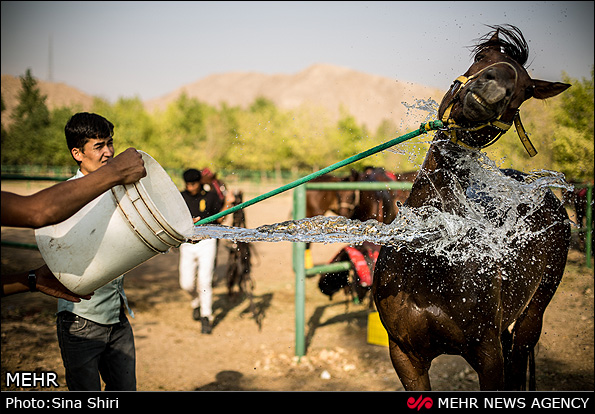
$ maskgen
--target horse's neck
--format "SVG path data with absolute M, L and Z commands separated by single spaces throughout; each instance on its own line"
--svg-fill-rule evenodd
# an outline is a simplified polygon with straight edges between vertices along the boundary
M 438 132 L 427 153 L 406 204 L 415 207 L 426 205 L 432 205 L 443 211 L 455 213 L 460 211 L 459 199 L 461 192 L 465 190 L 468 172 L 457 162 L 463 155 L 465 150 L 449 141 L 445 136 Z
M 427 172 L 432 172 L 444 169 L 454 172 L 460 170 L 461 165 L 460 161 L 462 157 L 467 157 L 468 151 L 456 144 L 451 142 L 441 131 L 438 131 L 430 146 L 423 163 L 421 169 Z

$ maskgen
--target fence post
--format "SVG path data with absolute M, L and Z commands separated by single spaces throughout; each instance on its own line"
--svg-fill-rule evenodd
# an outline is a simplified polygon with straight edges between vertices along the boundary
M 299 358 L 305 355 L 305 280 L 306 276 L 304 259 L 305 251 L 305 242 L 292 242 L 293 262 L 295 277 L 295 355 Z M 293 219 L 298 220 L 306 217 L 306 190 L 305 185 L 301 185 L 294 188 L 293 201 Z

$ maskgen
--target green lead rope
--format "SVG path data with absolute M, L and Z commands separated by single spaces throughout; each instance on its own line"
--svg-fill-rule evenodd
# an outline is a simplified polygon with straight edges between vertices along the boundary
M 201 220 L 197 221 L 195 225 L 205 224 L 216 220 L 222 217 L 288 190 L 294 188 L 311 180 L 347 165 L 360 160 L 381 151 L 430 131 L 439 129 L 443 127 L 443 122 L 439 120 L 435 120 L 427 123 L 422 123 L 419 129 L 406 134 L 400 137 L 391 140 L 341 161 L 292 182 L 269 192 L 237 205 Z

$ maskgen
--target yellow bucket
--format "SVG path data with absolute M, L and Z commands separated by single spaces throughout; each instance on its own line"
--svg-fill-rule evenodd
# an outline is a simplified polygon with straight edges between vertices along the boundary
M 388 347 L 389 343 L 387 331 L 385 329 L 380 320 L 378 312 L 372 312 L 368 314 L 367 341 L 369 343 L 375 345 L 386 346 Z

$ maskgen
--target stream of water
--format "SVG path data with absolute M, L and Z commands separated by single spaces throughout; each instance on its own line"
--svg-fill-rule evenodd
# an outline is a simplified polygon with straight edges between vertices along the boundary
M 385 224 L 372 220 L 363 222 L 338 216 L 320 216 L 265 225 L 252 229 L 207 224 L 196 226 L 189 242 L 197 242 L 206 238 L 226 239 L 238 242 L 282 242 L 346 243 L 356 245 L 366 242 L 399 248 L 405 246 L 409 249 L 427 251 L 446 257 L 451 263 L 461 260 L 490 258 L 497 259 L 505 256 L 512 239 L 518 244 L 529 243 L 537 234 L 531 231 L 527 220 L 533 211 L 540 206 L 547 191 L 553 187 L 568 191 L 573 187 L 565 181 L 562 173 L 544 170 L 532 172 L 521 182 L 502 173 L 493 161 L 483 153 L 474 151 L 458 160 L 470 173 L 467 188 L 457 188 L 453 189 L 465 211 L 464 216 L 449 214 L 430 206 L 415 208 L 400 206 L 397 217 L 391 224 Z M 407 107 L 429 111 L 428 118 L 434 117 L 438 107 L 436 102 L 419 101 Z M 456 246 L 465 246 L 457 250 Z
M 264 225 L 253 229 L 208 224 L 196 226 L 189 242 L 196 242 L 205 238 L 225 239 L 242 242 L 281 242 L 346 243 L 356 245 L 367 242 L 399 248 L 405 246 L 410 249 L 429 251 L 446 257 L 452 262 L 460 260 L 489 258 L 496 259 L 506 256 L 507 248 L 512 238 L 518 243 L 529 243 L 537 234 L 529 229 L 528 218 L 534 210 L 540 206 L 547 191 L 553 186 L 567 191 L 572 188 L 561 173 L 543 170 L 529 174 L 522 182 L 506 176 L 486 157 L 482 155 L 474 162 L 467 159 L 472 171 L 471 178 L 472 185 L 458 192 L 459 200 L 465 209 L 465 217 L 447 213 L 430 206 L 415 208 L 400 206 L 398 214 L 392 223 L 384 224 L 372 219 L 364 222 L 339 216 L 319 216 Z M 466 249 L 453 249 L 458 245 L 464 245 Z M 517 208 L 522 204 L 524 208 Z

